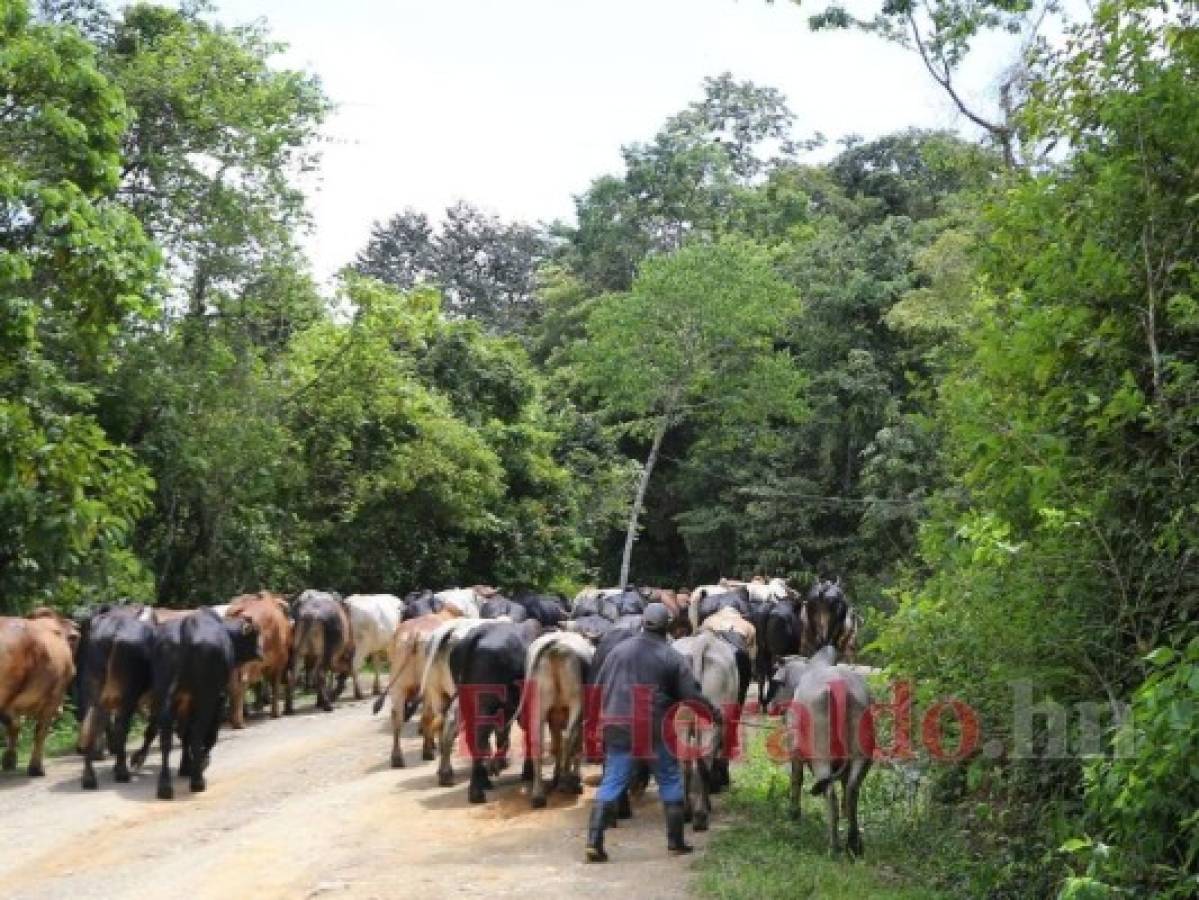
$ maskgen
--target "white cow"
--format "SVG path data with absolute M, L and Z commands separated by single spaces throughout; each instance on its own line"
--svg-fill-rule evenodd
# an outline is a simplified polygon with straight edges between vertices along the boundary
M 455 610 L 464 618 L 474 619 L 480 617 L 480 599 L 474 588 L 457 588 L 444 590 L 434 594 L 435 599 L 444 606 Z
M 354 644 L 354 656 L 352 664 L 352 679 L 355 699 L 362 699 L 363 695 L 360 685 L 359 676 L 363 666 L 370 659 L 374 659 L 375 667 L 372 694 L 380 694 L 380 669 L 387 656 L 390 644 L 403 615 L 404 602 L 391 594 L 355 594 L 346 598 Z

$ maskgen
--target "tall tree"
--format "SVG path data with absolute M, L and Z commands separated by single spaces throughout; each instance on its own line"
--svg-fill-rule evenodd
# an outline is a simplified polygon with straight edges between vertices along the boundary
M 94 378 L 112 364 L 113 340 L 127 324 L 153 313 L 151 293 L 158 258 L 136 220 L 113 201 L 119 183 L 120 143 L 130 118 L 119 93 L 101 72 L 91 47 L 72 29 L 33 22 L 23 0 L 0 0 L 0 245 L 0 495 L 0 600 L 8 610 L 29 600 L 78 591 L 80 574 L 120 591 L 129 585 L 111 582 L 109 575 L 135 574 L 131 560 L 118 558 L 135 518 L 143 511 L 149 479 L 130 454 L 110 441 L 93 416 Z
M 599 397 L 604 409 L 630 431 L 651 439 L 629 514 L 619 580 L 627 584 L 633 548 L 645 495 L 666 434 L 685 422 L 718 423 L 720 428 L 769 416 L 795 420 L 801 413 L 800 380 L 787 352 L 774 350 L 775 340 L 798 309 L 796 293 L 775 275 L 764 252 L 743 241 L 730 239 L 711 244 L 696 242 L 671 255 L 647 259 L 630 292 L 605 298 L 595 306 L 587 322 L 587 339 L 577 347 L 576 364 L 580 383 Z
M 1041 32 L 1046 18 L 1059 15 L 1063 5 L 1056 0 L 885 0 L 871 18 L 858 18 L 836 1 L 808 19 L 813 30 L 854 28 L 876 35 L 916 53 L 930 76 L 965 118 L 984 132 L 1010 167 L 1021 163 L 1020 113 L 1027 101 L 1030 79 L 1027 63 L 1029 54 L 1044 46 Z M 961 68 L 976 42 L 985 35 L 993 39 L 1002 33 L 1021 37 L 1014 58 L 998 78 L 997 99 L 990 109 L 967 96 L 960 83 Z
M 536 295 L 536 270 L 549 256 L 549 243 L 540 230 L 517 222 L 506 222 L 468 204 L 462 202 L 449 207 L 439 228 L 433 229 L 425 215 L 408 209 L 373 227 L 367 246 L 359 253 L 353 269 L 403 291 L 422 284 L 440 288 L 448 315 L 475 320 L 494 333 L 515 334 L 524 332 L 541 315 Z

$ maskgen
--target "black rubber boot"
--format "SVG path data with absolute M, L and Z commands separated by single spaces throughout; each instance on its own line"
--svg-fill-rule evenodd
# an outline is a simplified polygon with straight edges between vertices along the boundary
M 663 804 L 667 827 L 668 851 L 673 855 L 680 855 L 693 852 L 693 848 L 684 842 L 684 804 L 680 802 L 667 802 Z
M 607 810 L 608 804 L 597 800 L 593 802 L 588 829 L 586 849 L 586 861 L 590 863 L 597 862 L 608 862 L 608 856 L 604 849 L 603 835 L 606 826 Z

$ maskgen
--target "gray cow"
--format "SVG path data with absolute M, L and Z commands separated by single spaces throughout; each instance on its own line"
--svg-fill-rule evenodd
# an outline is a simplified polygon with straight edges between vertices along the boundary
M 861 856 L 863 848 L 858 821 L 858 802 L 860 787 L 871 765 L 874 743 L 869 713 L 871 698 L 863 676 L 849 667 L 836 665 L 836 649 L 826 645 L 809 660 L 794 659 L 776 671 L 769 701 L 785 708 L 784 719 L 787 730 L 791 760 L 791 803 L 793 816 L 799 816 L 804 764 L 811 769 L 816 780 L 811 793 L 826 796 L 830 852 L 839 854 L 838 811 L 835 782 L 840 780 L 845 796 L 845 810 L 849 823 L 847 847 L 851 854 Z
M 739 705 L 739 675 L 734 647 L 712 631 L 701 631 L 697 634 L 676 641 L 673 646 L 687 661 L 706 699 L 723 711 Z M 699 759 L 684 761 L 685 816 L 692 821 L 695 832 L 707 830 L 711 814 L 710 791 L 719 784 L 714 784 L 717 771 L 722 771 L 720 732 L 718 728 L 708 749 Z M 697 725 L 691 713 L 683 713 L 678 716 L 678 722 L 686 722 L 684 734 L 689 741 L 697 738 Z

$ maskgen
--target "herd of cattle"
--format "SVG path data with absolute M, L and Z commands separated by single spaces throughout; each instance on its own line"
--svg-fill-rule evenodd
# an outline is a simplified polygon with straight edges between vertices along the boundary
M 541 769 L 543 735 L 548 729 L 554 769 L 550 787 L 579 793 L 586 689 L 611 647 L 638 631 L 646 604 L 660 601 L 672 612 L 671 635 L 710 701 L 724 708 L 743 705 L 753 683 L 763 704 L 779 689 L 795 693 L 803 671 L 788 672 L 789 658 L 854 661 L 861 622 L 838 584 L 822 580 L 802 596 L 779 578 L 725 581 L 686 592 L 647 588 L 585 589 L 573 600 L 521 591 L 509 598 L 485 586 L 406 595 L 350 595 L 308 589 L 291 598 L 265 591 L 238 597 L 226 605 L 179 611 L 126 604 L 80 609 L 70 618 L 43 608 L 24 618 L 0 617 L 0 724 L 7 730 L 2 769 L 14 769 L 20 718 L 34 719 L 35 731 L 28 773 L 41 776 L 44 741 L 69 691 L 79 722 L 84 788 L 98 787 L 94 762 L 111 751 L 115 781 L 127 782 L 159 738 L 162 757 L 156 796 L 169 800 L 175 793 L 168 761 L 174 736 L 180 739 L 179 777 L 189 777 L 191 791 L 205 790 L 204 775 L 222 720 L 244 727 L 247 691 L 253 687 L 259 708 L 269 700 L 271 717 L 294 712 L 294 691 L 305 686 L 315 691 L 317 708 L 330 711 L 350 680 L 355 699 L 363 698 L 362 677 L 371 660 L 376 714 L 390 698 L 393 733 L 391 765 L 402 768 L 401 727 L 419 710 L 423 760 L 438 758 L 439 783 L 453 784 L 451 756 L 460 727 L 465 729 L 472 762 L 468 793 L 471 802 L 481 802 L 508 754 L 510 725 L 519 721 L 525 734 L 525 773 L 533 807 L 545 806 L 547 787 Z M 728 783 L 727 763 L 714 742 L 704 758 L 686 765 L 688 811 L 697 830 L 708 826 L 708 791 Z M 126 747 L 132 719 L 141 710 L 147 717 L 141 748 L 130 755 Z M 839 767 L 849 800 L 869 764 Z M 852 848 L 856 830 L 856 801 L 850 815 Z M 458 702 L 475 690 L 471 704 Z

